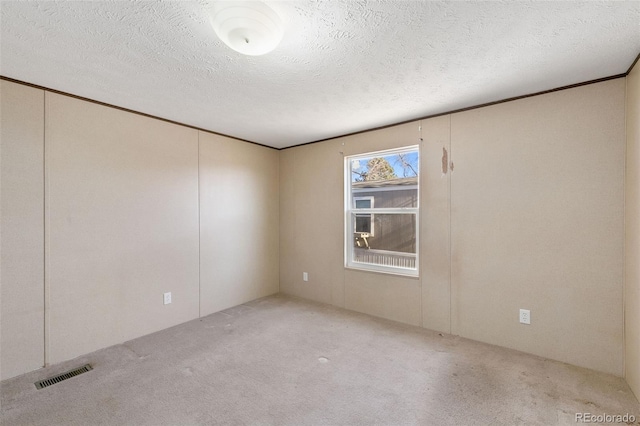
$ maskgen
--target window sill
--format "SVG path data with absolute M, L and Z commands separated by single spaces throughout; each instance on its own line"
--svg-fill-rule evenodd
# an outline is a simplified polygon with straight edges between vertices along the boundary
M 348 270 L 362 272 L 378 274 L 391 275 L 406 278 L 414 279 L 419 280 L 420 276 L 418 272 L 415 273 L 398 271 L 382 270 L 361 267 L 353 266 L 344 266 L 345 270 Z

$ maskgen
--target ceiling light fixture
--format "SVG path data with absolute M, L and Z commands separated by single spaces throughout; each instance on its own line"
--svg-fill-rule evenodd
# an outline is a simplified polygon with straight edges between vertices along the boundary
M 211 11 L 211 23 L 217 35 L 227 46 L 240 53 L 253 56 L 263 55 L 275 49 L 283 37 L 283 26 L 280 18 L 275 11 L 261 1 L 218 1 L 213 4 Z

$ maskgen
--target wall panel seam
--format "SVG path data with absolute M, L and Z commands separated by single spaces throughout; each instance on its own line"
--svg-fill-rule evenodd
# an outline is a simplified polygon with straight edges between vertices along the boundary
M 51 342 L 50 329 L 51 325 L 50 312 L 50 294 L 51 276 L 50 259 L 51 255 L 50 248 L 50 238 L 49 234 L 50 228 L 50 172 L 49 168 L 50 152 L 50 142 L 47 137 L 49 133 L 48 129 L 49 121 L 47 118 L 50 109 L 49 106 L 50 96 L 45 89 L 43 92 L 43 126 L 44 130 L 43 137 L 43 162 L 44 184 L 44 257 L 44 335 L 44 367 L 48 366 L 50 359 L 50 346 Z
M 622 342 L 622 373 L 625 378 L 627 373 L 626 357 L 627 341 L 626 337 L 627 333 L 626 326 L 626 296 L 627 284 L 626 280 L 627 262 L 627 244 L 626 240 L 627 218 L 627 163 L 628 133 L 627 108 L 628 100 L 628 75 L 638 59 L 637 57 L 629 70 L 625 79 L 624 120 L 624 131 L 625 139 L 623 147 L 623 188 L 622 197 L 623 201 L 622 212 L 623 234 L 622 244 L 623 248 L 622 269 L 622 333 L 623 337 Z
M 449 319 L 448 323 L 449 329 L 449 334 L 452 334 L 452 183 L 453 167 L 450 167 L 450 173 L 447 180 L 448 200 L 447 204 L 448 212 L 448 246 L 449 256 L 448 254 L 449 268 L 448 284 L 449 290 Z M 449 160 L 451 164 L 453 164 L 452 135 L 451 115 L 448 116 L 449 126 L 448 142 L 449 154 Z
M 424 316 L 424 277 L 425 273 L 421 259 L 424 259 L 424 246 L 425 242 L 423 237 L 423 241 L 418 243 L 418 250 L 419 252 L 417 266 L 419 271 L 420 293 L 420 325 L 423 329 L 425 327 Z M 425 220 L 420 220 L 424 218 L 424 197 L 420 197 L 420 193 L 422 190 L 423 171 L 419 169 L 419 187 L 418 191 L 419 203 L 419 215 L 418 219 L 419 223 L 418 236 L 422 234 L 425 226 Z M 419 165 L 423 162 L 422 157 L 424 153 L 423 126 L 422 120 L 418 120 L 419 132 Z
M 202 301 L 202 294 L 201 290 L 202 286 L 201 281 L 201 267 L 202 263 L 201 252 L 201 236 L 202 232 L 201 225 L 201 199 L 200 178 L 201 174 L 200 165 L 200 132 L 198 129 L 197 134 L 197 195 L 198 217 L 198 318 L 202 317 L 201 311 Z

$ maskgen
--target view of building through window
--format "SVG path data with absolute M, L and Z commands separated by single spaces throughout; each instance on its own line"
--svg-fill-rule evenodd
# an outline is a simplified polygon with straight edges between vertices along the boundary
M 350 267 L 413 275 L 417 275 L 417 266 L 418 246 L 417 242 L 418 220 L 419 157 L 418 146 L 401 149 L 347 157 L 345 175 L 348 190 L 346 204 L 347 218 L 345 239 L 346 249 L 346 265 Z

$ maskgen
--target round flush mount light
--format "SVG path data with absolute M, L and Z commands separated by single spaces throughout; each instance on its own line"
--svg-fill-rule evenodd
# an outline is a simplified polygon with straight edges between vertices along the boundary
M 281 19 L 274 10 L 261 1 L 218 1 L 213 4 L 211 11 L 211 23 L 218 37 L 229 47 L 242 54 L 256 56 L 265 54 L 273 50 L 281 42 L 283 35 L 283 27 Z

